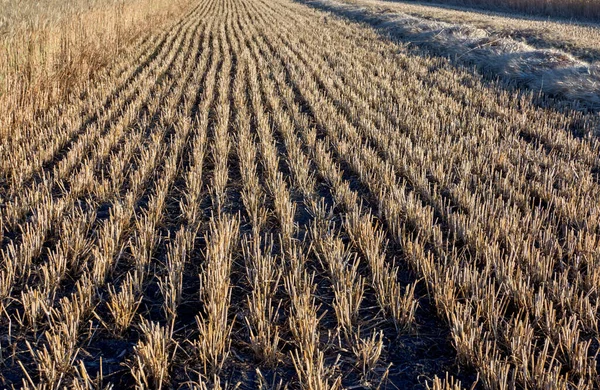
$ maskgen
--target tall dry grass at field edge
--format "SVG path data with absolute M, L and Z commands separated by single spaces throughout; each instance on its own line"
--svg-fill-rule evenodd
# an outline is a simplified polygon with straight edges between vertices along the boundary
M 448 4 L 464 6 L 473 6 L 485 8 L 490 10 L 511 11 L 516 11 L 532 15 L 541 16 L 548 16 L 586 20 L 600 21 L 600 2 L 592 0 L 432 0 L 424 0 L 424 2 L 433 3 Z
M 0 36 L 0 141 L 4 139 L 16 129 L 32 126 L 36 118 L 50 106 L 66 102 L 69 96 L 82 92 L 80 87 L 113 61 L 128 45 L 145 33 L 158 29 L 168 20 L 188 7 L 189 2 L 185 0 L 137 0 L 127 3 L 113 2 L 82 10 L 75 4 L 66 10 L 62 7 L 54 12 L 67 13 L 67 16 L 56 17 L 50 9 L 33 21 L 21 20 L 15 16 L 15 23 L 6 22 L 7 27 Z

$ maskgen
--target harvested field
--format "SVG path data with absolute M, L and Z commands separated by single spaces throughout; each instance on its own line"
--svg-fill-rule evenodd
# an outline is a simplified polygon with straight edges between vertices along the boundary
M 345 0 L 346 3 L 367 6 L 377 6 L 379 12 L 400 12 L 424 19 L 459 24 L 467 24 L 503 38 L 510 38 L 523 41 L 536 48 L 556 49 L 564 51 L 588 62 L 598 61 L 600 57 L 600 48 L 597 43 L 600 39 L 600 30 L 597 24 L 571 20 L 567 23 L 564 21 L 540 17 L 534 17 L 505 12 L 486 11 L 479 8 L 462 7 L 436 3 L 432 4 L 427 3 L 378 0 Z
M 418 55 L 406 45 L 383 38 L 377 31 L 290 0 L 199 0 L 131 44 L 91 82 L 74 85 L 67 106 L 52 107 L 29 118 L 36 132 L 15 122 L 2 134 L 0 173 L 0 384 L 3 388 L 76 389 L 206 389 L 210 388 L 271 389 L 399 388 L 404 389 L 598 389 L 600 246 L 600 152 L 595 113 L 539 106 L 531 93 L 507 89 L 443 58 Z
M 462 21 L 452 23 L 413 15 L 398 11 L 404 7 L 395 7 L 393 3 L 374 0 L 308 0 L 306 3 L 319 9 L 371 26 L 385 35 L 425 50 L 428 54 L 447 57 L 459 65 L 474 66 L 481 72 L 488 75 L 493 79 L 499 78 L 509 85 L 515 84 L 543 94 L 563 100 L 567 106 L 585 110 L 600 110 L 600 65 L 596 62 L 588 63 L 554 47 L 537 48 L 512 37 L 513 34 L 500 34 L 496 31 L 476 27 Z M 525 36 L 543 38 L 549 35 L 543 29 L 525 34 Z M 512 28 L 518 38 L 519 23 L 515 23 Z M 558 36 L 574 36 L 564 32 Z M 559 41 L 559 47 L 569 43 Z M 580 34 L 586 30 L 579 29 Z

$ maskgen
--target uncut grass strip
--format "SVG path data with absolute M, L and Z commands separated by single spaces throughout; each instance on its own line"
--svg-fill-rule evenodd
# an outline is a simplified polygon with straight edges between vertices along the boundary
M 152 45 L 152 41 L 158 39 L 160 36 L 165 34 L 170 29 L 176 27 L 176 25 L 181 24 L 182 20 L 189 16 L 195 10 L 190 10 L 187 15 L 183 15 L 183 10 L 181 17 L 176 17 L 174 22 L 171 23 L 160 32 L 151 35 L 147 35 L 140 38 L 135 39 L 136 44 L 124 48 L 121 58 L 126 59 L 137 56 L 140 63 L 146 52 L 145 50 Z M 99 78 L 104 77 L 108 77 L 112 79 L 122 77 L 127 72 L 129 64 L 122 61 L 104 68 L 98 76 Z M 49 111 L 41 113 L 41 119 L 49 112 L 54 112 L 53 110 L 59 107 L 52 107 Z M 15 136 L 20 133 L 8 133 L 2 135 L 9 136 Z M 90 89 L 90 85 L 85 85 L 81 88 L 85 90 Z
M 135 59 L 135 55 L 139 55 L 138 61 L 141 65 L 144 55 L 148 55 L 147 49 L 152 46 L 152 40 L 147 37 L 144 39 L 136 39 L 134 43 L 141 43 L 141 45 L 133 45 L 126 48 L 123 52 L 122 59 Z M 123 78 L 127 79 L 127 73 L 128 67 L 127 61 L 121 61 L 103 69 L 98 76 L 99 79 L 108 77 L 113 80 Z M 63 115 L 59 112 L 65 108 L 60 105 L 57 105 L 43 112 L 40 118 L 33 118 L 33 124 L 39 124 L 44 121 L 46 117 L 58 116 Z M 80 87 L 81 91 L 80 95 L 85 97 L 87 93 L 94 91 L 95 88 L 89 84 L 85 84 Z M 170 24 L 166 29 L 173 28 L 182 22 L 185 17 L 182 10 L 181 18 L 175 18 L 175 22 Z M 30 142 L 39 143 L 39 138 L 34 137 L 21 144 L 25 146 Z M 76 116 L 84 117 L 84 111 Z M 13 132 L 12 135 L 21 135 L 20 132 Z M 95 91 L 105 93 L 106 91 Z M 158 37 L 160 35 L 154 34 Z M 30 128 L 28 131 L 32 131 Z
M 102 157 L 97 154 L 91 156 L 86 159 L 84 164 L 79 172 L 74 172 L 71 176 L 71 183 L 76 183 L 76 181 L 81 179 L 80 174 L 86 175 L 89 165 L 95 165 L 99 163 L 93 159 Z M 118 139 L 118 135 L 115 139 L 114 131 L 118 131 L 123 134 L 124 126 L 128 123 L 126 122 L 117 126 L 112 126 L 110 131 L 106 134 L 104 139 L 109 142 L 116 142 Z M 68 198 L 75 198 L 80 195 L 76 192 L 70 191 L 64 195 Z M 130 110 L 125 120 L 131 122 L 134 116 L 134 111 Z M 67 188 L 74 189 L 68 181 L 63 184 L 58 185 L 59 188 Z M 45 196 L 48 198 L 48 202 L 52 201 L 51 195 L 49 194 Z M 38 234 L 42 234 L 45 229 L 37 229 Z M 49 193 L 51 189 L 46 189 L 40 193 Z M 104 149 L 107 153 L 110 148 L 108 147 Z M 61 213 L 56 213 L 56 217 L 57 219 Z M 5 251 L 10 248 L 6 247 Z M 110 144 L 105 144 L 105 146 Z M 59 202 L 61 201 L 59 197 Z M 14 245 L 14 243 L 10 245 Z
M 64 184 L 61 186 L 65 186 L 68 184 Z M 85 160 L 88 161 L 90 160 Z M 129 112 L 131 113 L 131 111 Z M 110 139 L 109 137 L 108 139 Z M 132 114 L 130 114 L 130 115 L 131 115 Z M 130 118 L 130 120 L 131 120 L 131 119 Z
M 86 94 L 84 101 L 94 101 L 98 103 L 88 107 L 88 112 L 75 113 L 71 111 L 56 114 L 56 119 L 62 121 L 62 124 L 54 124 L 53 128 L 63 129 L 74 132 L 69 139 L 57 144 L 55 139 L 62 133 L 55 131 L 49 135 L 50 139 L 44 141 L 44 153 L 48 154 L 48 158 L 43 158 L 44 154 L 33 150 L 27 154 L 35 159 L 32 159 L 26 157 L 18 160 L 37 162 L 42 157 L 37 170 L 52 171 L 60 159 L 84 132 L 87 127 L 100 121 L 102 117 L 97 107 L 101 107 L 103 111 L 115 112 L 115 108 L 111 106 L 120 101 L 121 107 L 127 100 L 115 98 L 127 91 L 130 85 L 143 70 L 152 63 L 153 59 L 159 55 L 161 48 L 169 44 L 166 40 L 169 34 L 167 30 L 155 46 L 144 48 L 144 53 L 139 57 L 138 61 L 126 62 L 131 71 L 126 74 L 124 69 L 121 78 L 107 77 L 101 78 L 98 82 L 101 86 L 95 87 L 102 96 Z M 35 174 L 33 171 L 30 179 L 20 179 L 18 185 L 20 189 L 30 181 L 34 179 Z M 117 87 L 113 89 L 105 89 L 101 87 L 107 79 Z M 184 18 L 172 27 L 183 26 Z M 20 167 L 19 174 L 23 175 L 28 171 Z M 72 120 L 80 122 L 78 127 L 73 125 Z M 32 139 L 39 140 L 44 138 L 34 137 Z M 133 68 L 131 64 L 138 64 Z
M 42 132 L 43 138 L 31 138 L 29 142 L 37 144 L 32 146 L 24 142 L 14 146 L 27 151 L 8 153 L 9 156 L 21 154 L 23 158 L 13 158 L 24 161 L 33 168 L 23 167 L 14 173 L 20 175 L 18 182 L 11 185 L 12 190 L 8 191 L 9 195 L 15 193 L 14 188 L 26 186 L 35 179 L 36 173 L 45 170 L 52 170 L 48 164 L 58 160 L 55 156 L 60 155 L 62 150 L 66 150 L 77 141 L 77 137 L 83 134 L 84 126 L 93 124 L 93 118 L 96 114 L 96 106 L 84 107 L 81 111 L 90 111 L 86 113 L 82 112 L 76 113 L 77 105 L 70 105 L 65 112 L 60 112 L 55 108 L 57 112 L 46 114 L 50 117 L 47 124 L 37 124 Z M 98 106 L 109 108 L 120 90 L 126 90 L 127 82 L 134 79 L 130 76 L 123 79 L 117 78 L 117 84 L 123 83 L 112 93 L 98 86 L 95 94 L 91 94 L 84 99 L 100 103 L 103 96 L 95 95 L 101 93 L 106 95 L 104 103 Z M 150 46 L 145 49 L 149 58 L 157 53 L 156 50 L 162 46 L 167 36 L 166 31 L 162 40 L 157 40 L 159 44 L 155 47 Z M 52 123 L 58 129 L 54 133 L 47 135 L 43 133 L 44 126 L 48 126 Z M 41 140 L 45 141 L 46 146 L 44 150 L 39 150 L 41 146 Z M 128 67 L 132 66 L 128 59 L 122 62 Z M 36 160 L 30 161 L 26 156 L 33 156 Z M 80 121 L 74 124 L 70 122 L 73 118 Z M 62 130 L 72 131 L 63 136 Z M 103 86 L 103 80 L 100 78 L 99 85 Z M 115 80 L 114 76 L 105 78 Z M 37 169 L 33 166 L 37 164 Z
M 55 218 L 47 218 L 44 223 L 47 227 L 36 230 L 34 234 L 28 242 L 37 243 L 39 249 L 30 249 L 15 247 L 14 245 L 8 247 L 9 252 L 5 253 L 3 257 L 6 259 L 10 259 L 10 254 L 22 254 L 27 256 L 27 258 L 23 258 L 19 261 L 22 263 L 18 266 L 28 268 L 27 264 L 31 263 L 36 254 L 40 251 L 42 243 L 45 241 L 44 235 L 49 233 L 52 221 L 59 219 L 60 212 L 57 212 Z M 27 278 L 27 269 L 24 269 L 24 272 L 10 272 L 17 278 L 20 274 Z M 77 193 L 72 191 L 67 193 L 68 199 L 77 197 Z M 58 209 L 53 208 L 53 203 L 48 202 L 50 210 L 61 211 L 62 207 Z M 37 233 L 39 238 L 35 238 Z M 117 140 L 120 137 L 116 137 Z M 28 257 L 31 260 L 27 260 Z
M 150 56 L 147 60 L 149 62 L 146 65 L 150 64 L 152 59 L 159 54 L 158 53 L 158 52 L 161 47 L 163 47 L 165 42 L 164 41 L 160 41 L 162 42 L 155 48 L 155 50 Z M 135 80 L 135 78 L 131 78 L 130 82 Z M 140 73 L 144 67 L 140 68 L 139 69 Z M 173 37 L 175 36 L 177 35 L 173 35 Z M 99 101 L 98 103 L 100 103 Z
M 124 101 L 120 109 L 115 111 L 109 109 L 105 112 L 107 116 L 100 119 L 100 123 L 104 123 L 104 130 L 102 131 L 100 125 L 97 125 L 97 129 L 105 133 L 109 128 L 107 124 L 116 121 L 122 115 L 130 109 L 126 107 L 137 100 L 131 98 L 139 97 L 140 87 L 151 84 L 153 78 L 143 72 L 138 77 L 130 86 L 129 90 L 123 91 L 128 93 L 124 99 L 118 99 Z M 75 156 L 85 156 L 86 152 L 97 142 L 97 138 L 83 139 L 82 146 L 74 147 L 65 157 L 66 164 L 60 163 L 56 163 L 59 170 L 53 177 L 46 178 L 50 188 L 55 188 L 62 178 L 75 168 L 77 163 L 77 158 L 69 158 L 71 154 Z M 175 40 L 179 35 L 180 29 L 171 32 L 173 41 L 162 46 L 163 50 L 157 53 L 151 66 L 144 69 L 148 71 L 156 72 L 161 68 L 157 68 L 160 64 L 164 64 L 164 57 L 168 52 L 167 48 L 172 44 L 176 44 Z M 10 213 L 16 214 L 13 218 L 19 218 L 24 211 Z M 27 207 L 27 203 L 19 208 L 23 209 Z M 37 191 L 35 186 L 30 190 Z M 139 107 L 143 107 L 143 104 L 138 104 Z M 18 202 L 18 197 L 14 202 Z M 26 195 L 22 198 L 27 199 Z
M 12 182 L 6 191 L 9 195 L 16 191 L 9 189 L 17 186 L 21 187 L 33 179 L 34 172 L 31 172 L 31 175 L 27 175 L 28 169 L 16 171 L 15 167 L 10 168 L 11 161 L 20 160 L 24 160 L 24 158 L 15 158 L 19 153 L 23 154 L 26 152 L 18 152 L 13 149 L 30 150 L 28 153 L 35 156 L 39 148 L 40 138 L 25 137 L 26 139 L 17 141 L 22 141 L 17 144 L 15 140 L 6 140 L 7 156 L 14 156 L 3 161 L 3 166 L 4 174 L 8 181 Z M 67 112 L 59 112 L 58 107 L 54 107 L 51 112 L 46 113 L 46 125 L 54 123 L 58 120 L 63 121 L 63 123 L 58 125 L 58 129 L 63 129 L 65 118 L 75 114 L 78 105 L 72 105 L 66 108 Z M 97 94 L 104 92 L 101 88 L 97 88 L 96 94 L 91 94 L 91 90 L 88 99 L 98 99 Z M 125 68 L 129 66 L 130 57 L 126 57 L 123 61 L 118 64 L 122 67 Z M 52 135 L 56 138 L 61 139 L 62 133 L 59 131 Z M 43 153 L 47 153 L 53 150 L 54 144 L 48 148 L 48 152 L 40 152 Z M 140 49 L 149 51 L 153 48 L 149 46 Z M 7 179 L 12 177 L 16 174 L 20 174 L 19 178 Z M 42 131 L 45 124 L 41 123 L 36 126 L 39 126 Z M 45 159 L 38 154 L 36 158 L 45 161 Z M 68 138 L 64 141 L 58 141 L 59 144 L 68 142 Z M 82 120 L 87 116 L 80 113 Z M 101 79 L 98 84 L 103 85 Z M 160 42 L 158 39 L 159 35 L 156 35 L 157 41 Z M 53 141 L 49 139 L 45 141 Z M 166 31 L 164 35 L 166 38 Z

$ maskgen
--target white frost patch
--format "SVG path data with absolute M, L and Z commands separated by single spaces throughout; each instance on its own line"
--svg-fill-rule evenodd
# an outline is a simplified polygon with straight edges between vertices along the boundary
M 353 20 L 366 23 L 392 36 L 427 48 L 440 55 L 448 56 L 463 63 L 472 64 L 483 70 L 496 74 L 506 80 L 515 82 L 533 90 L 579 102 L 589 108 L 600 109 L 600 65 L 596 63 L 591 64 L 577 59 L 569 54 L 558 50 L 538 49 L 524 43 L 509 38 L 497 37 L 484 30 L 465 24 L 457 24 L 423 19 L 400 12 L 384 12 L 339 2 L 334 0 L 308 0 L 304 2 L 317 8 L 341 15 Z

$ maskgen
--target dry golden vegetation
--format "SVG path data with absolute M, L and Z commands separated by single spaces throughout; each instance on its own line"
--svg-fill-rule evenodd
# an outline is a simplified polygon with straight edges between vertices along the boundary
M 592 114 L 537 107 L 530 95 L 507 90 L 443 59 L 418 55 L 404 46 L 382 38 L 377 32 L 288 0 L 202 0 L 176 9 L 157 3 L 153 14 L 166 17 L 154 27 L 145 23 L 92 80 L 75 84 L 63 103 L 39 109 L 24 121 L 11 120 L 2 142 L 0 230 L 0 383 L 3 388 L 53 389 L 170 388 L 326 389 L 351 388 L 504 389 L 598 389 L 598 286 L 600 282 L 600 143 L 594 135 Z M 35 91 L 25 88 L 32 100 L 15 100 L 10 112 L 31 112 Z
M 399 11 L 402 7 L 388 6 L 389 2 L 373 0 L 305 0 L 308 5 L 373 27 L 383 35 L 409 44 L 416 52 L 420 51 L 430 55 L 448 57 L 457 65 L 472 66 L 492 80 L 500 79 L 508 86 L 514 85 L 538 93 L 540 97 L 558 99 L 564 106 L 580 110 L 600 110 L 600 63 L 587 62 L 575 57 L 567 51 L 556 50 L 567 43 L 559 41 L 555 47 L 549 42 L 544 42 L 544 37 L 548 35 L 542 30 L 535 30 L 522 34 L 530 39 L 541 38 L 542 44 L 538 41 L 533 46 L 521 41 L 519 37 L 523 24 L 516 23 L 513 32 L 515 36 L 491 27 L 478 28 L 464 21 L 449 23 L 440 20 L 436 12 L 433 21 L 426 17 L 416 16 Z M 557 106 L 556 100 L 548 104 L 542 98 L 539 103 Z M 565 30 L 559 36 L 567 35 Z
M 563 18 L 570 18 L 592 20 L 596 22 L 600 20 L 600 3 L 596 0 L 424 0 L 427 2 L 433 2 L 441 4 L 449 4 L 453 5 L 482 7 L 493 10 L 510 11 L 515 11 L 542 16 L 551 16 Z
M 116 66 L 106 71 L 106 66 L 112 63 L 114 58 L 136 55 L 135 47 L 148 44 L 149 33 L 157 30 L 190 7 L 189 0 L 137 0 L 125 2 L 116 0 L 38 1 L 3 0 L 0 4 L 0 142 L 0 151 L 19 146 L 24 140 L 44 134 L 46 128 L 52 126 L 56 132 L 69 126 L 72 130 L 76 128 L 76 123 L 63 123 L 64 112 L 75 108 L 71 100 L 91 93 L 89 80 L 100 78 L 130 77 L 126 68 Z M 44 153 L 53 153 L 53 148 L 60 148 L 71 134 L 39 139 L 46 148 L 24 158 L 45 161 Z M 96 94 L 88 98 L 104 99 L 106 105 L 111 103 L 110 97 L 119 92 L 114 90 L 101 91 L 94 88 Z M 91 110 L 80 113 L 78 120 L 83 123 L 95 114 Z
M 372 8 L 381 13 L 400 12 L 420 18 L 462 25 L 467 24 L 476 28 L 485 30 L 492 35 L 504 38 L 511 38 L 524 41 L 536 48 L 548 48 L 561 50 L 589 62 L 599 61 L 600 57 L 600 48 L 598 44 L 600 40 L 600 30 L 597 24 L 575 23 L 566 23 L 549 19 L 540 19 L 507 13 L 478 12 L 472 9 L 441 7 L 439 3 L 431 5 L 420 3 L 411 2 L 376 0 L 343 0 L 347 3 Z

